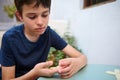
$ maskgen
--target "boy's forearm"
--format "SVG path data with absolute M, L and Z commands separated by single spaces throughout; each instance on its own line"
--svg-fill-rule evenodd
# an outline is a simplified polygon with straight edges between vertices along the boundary
M 87 65 L 87 59 L 86 55 L 81 55 L 79 58 L 81 66 L 80 69 Z
M 83 64 L 84 67 L 87 63 L 87 59 L 86 55 L 84 55 L 82 54 L 80 57 L 78 57 L 80 60 L 82 65 Z
M 35 71 L 33 70 L 30 71 L 22 76 L 12 79 L 9 80 L 34 80 L 38 78 L 39 77 Z

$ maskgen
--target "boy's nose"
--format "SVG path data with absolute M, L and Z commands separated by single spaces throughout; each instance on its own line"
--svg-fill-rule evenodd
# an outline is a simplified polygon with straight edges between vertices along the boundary
M 43 20 L 42 17 L 38 17 L 36 21 L 37 25 L 42 25 L 43 24 Z

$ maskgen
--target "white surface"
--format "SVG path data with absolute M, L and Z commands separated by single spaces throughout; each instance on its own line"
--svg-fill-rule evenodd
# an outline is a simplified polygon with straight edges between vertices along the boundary
M 120 70 L 118 69 L 114 69 L 114 73 L 113 71 L 108 71 L 105 73 L 112 75 L 114 75 L 115 76 L 117 80 L 120 80 Z
M 0 47 L 1 45 L 2 37 L 5 31 L 0 31 Z
M 61 36 L 63 36 L 66 31 L 68 31 L 69 26 L 69 22 L 65 20 L 50 20 L 49 23 L 50 27 L 54 30 Z

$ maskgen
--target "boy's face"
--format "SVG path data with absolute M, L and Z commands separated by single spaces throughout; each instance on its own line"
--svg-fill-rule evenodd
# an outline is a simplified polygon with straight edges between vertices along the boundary
M 22 16 L 20 17 L 21 19 L 21 21 L 23 21 L 25 28 L 25 32 L 29 34 L 36 35 L 40 35 L 44 33 L 47 27 L 49 18 L 49 8 L 45 8 L 41 5 L 38 7 L 34 7 L 34 4 L 30 4 L 32 5 L 23 5 L 22 10 Z

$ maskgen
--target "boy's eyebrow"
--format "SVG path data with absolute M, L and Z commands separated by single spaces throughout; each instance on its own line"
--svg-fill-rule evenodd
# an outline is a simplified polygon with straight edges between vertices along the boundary
M 50 11 L 48 10 L 47 10 L 42 13 L 48 13 Z
M 49 13 L 49 10 L 46 10 L 42 12 L 42 14 L 47 13 Z M 27 15 L 32 15 L 37 13 L 32 12 L 31 13 L 27 13 Z

